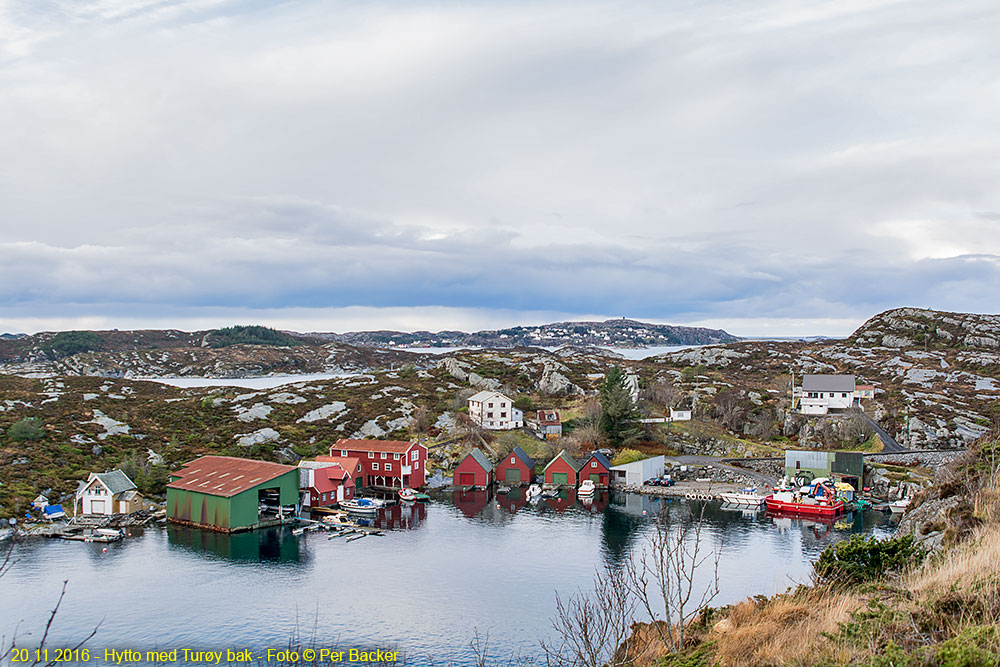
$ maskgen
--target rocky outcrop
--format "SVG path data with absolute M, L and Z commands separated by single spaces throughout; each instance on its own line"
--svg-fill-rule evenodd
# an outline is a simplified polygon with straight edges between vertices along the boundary
M 544 360 L 542 375 L 538 383 L 538 389 L 541 393 L 549 395 L 581 395 L 584 393 L 583 389 L 571 382 L 564 373 L 570 371 L 567 367 L 558 362 L 550 360 Z
M 707 346 L 689 350 L 679 351 L 658 355 L 653 359 L 662 359 L 678 364 L 685 364 L 691 366 L 703 365 L 708 366 L 726 367 L 735 360 L 742 359 L 748 357 L 747 353 L 729 347 L 717 346 Z

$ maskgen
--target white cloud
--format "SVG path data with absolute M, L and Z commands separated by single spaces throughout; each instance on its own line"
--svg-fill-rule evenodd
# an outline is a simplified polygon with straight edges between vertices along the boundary
M 484 309 L 493 312 L 615 312 L 666 320 L 809 323 L 834 329 L 885 308 L 909 304 L 995 312 L 999 272 L 995 262 L 967 258 L 1000 256 L 996 219 L 1000 173 L 1000 87 L 995 80 L 1000 19 L 993 2 L 799 2 L 767 0 L 749 5 L 584 2 L 404 4 L 103 1 L 0 4 L 0 310 L 90 306 L 112 319 L 131 307 L 248 309 L 380 307 Z

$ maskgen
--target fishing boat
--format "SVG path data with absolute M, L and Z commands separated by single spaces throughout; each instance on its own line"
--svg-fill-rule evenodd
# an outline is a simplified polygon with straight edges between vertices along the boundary
M 844 502 L 832 496 L 814 497 L 801 492 L 787 491 L 776 491 L 770 495 L 765 497 L 764 501 L 768 509 L 775 512 L 792 515 L 829 518 L 836 517 L 846 512 Z
M 593 496 L 596 490 L 596 484 L 591 480 L 584 480 L 580 485 L 577 492 L 577 496 Z
M 417 494 L 413 489 L 405 488 L 398 491 L 398 495 L 400 500 L 406 502 L 415 502 Z
M 911 498 L 905 498 L 888 503 L 888 507 L 890 511 L 894 514 L 901 514 L 905 512 L 911 502 Z
M 357 498 L 340 504 L 349 514 L 373 515 L 384 506 L 384 502 L 378 499 L 362 498 Z
M 745 487 L 739 491 L 725 492 L 721 493 L 720 497 L 723 502 L 732 505 L 748 507 L 758 507 L 765 502 L 765 496 L 758 494 L 756 487 Z

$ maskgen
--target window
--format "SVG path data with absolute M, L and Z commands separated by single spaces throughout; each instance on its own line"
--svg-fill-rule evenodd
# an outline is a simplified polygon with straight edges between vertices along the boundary
M 515 458 L 513 455 L 510 459 L 510 463 L 513 464 L 517 463 L 516 462 Z
M 379 470 L 379 464 L 377 463 L 373 463 L 372 466 L 372 470 L 376 470 L 375 471 Z
M 380 458 L 384 460 L 385 459 L 387 459 L 387 453 L 385 452 L 380 452 Z
M 341 453 L 341 457 L 347 457 L 348 453 L 347 450 L 343 450 L 342 448 Z
M 847 393 L 843 393 L 842 396 L 844 398 L 846 398 L 847 397 Z
M 322 501 L 324 501 L 324 503 L 327 499 L 327 493 L 323 492 L 325 493 L 322 493 Z
M 417 461 L 419 457 L 419 455 L 418 451 L 415 451 L 411 452 L 411 460 L 413 461 Z
M 591 463 L 591 467 L 593 468 L 597 468 L 597 463 L 596 461 L 592 461 Z
M 491 403 L 489 403 L 487 407 L 492 408 L 494 407 L 494 405 L 491 401 Z
M 419 461 L 414 461 L 412 468 L 415 470 L 419 469 Z
M 400 456 L 398 453 L 394 453 L 393 457 L 394 459 L 395 460 L 399 460 Z
M 493 415 L 492 411 L 487 413 L 487 418 L 492 419 Z
M 500 415 L 501 418 L 506 418 L 507 414 L 506 412 L 501 412 Z
M 373 459 L 375 456 L 373 451 L 369 451 L 368 454 L 368 458 Z
M 392 464 L 387 462 L 387 463 L 384 464 L 384 470 L 387 472 L 391 472 L 392 468 Z

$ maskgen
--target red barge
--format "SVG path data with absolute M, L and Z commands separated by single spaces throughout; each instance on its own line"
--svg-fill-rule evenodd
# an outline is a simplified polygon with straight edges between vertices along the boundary
M 820 517 L 836 517 L 846 512 L 845 503 L 837 498 L 832 501 L 805 496 L 789 491 L 777 491 L 764 499 L 767 509 L 789 515 Z

